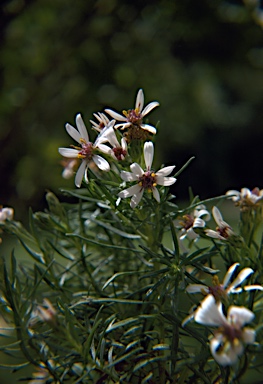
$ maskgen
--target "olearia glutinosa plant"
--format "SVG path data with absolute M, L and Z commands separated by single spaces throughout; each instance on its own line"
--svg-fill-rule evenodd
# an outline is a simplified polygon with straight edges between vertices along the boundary
M 95 112 L 88 129 L 80 113 L 76 115 L 75 125 L 66 124 L 66 130 L 70 137 L 70 146 L 58 148 L 64 164 L 62 176 L 75 179 L 75 188 L 60 191 L 60 199 L 51 190 L 46 194 L 47 208 L 42 212 L 30 212 L 28 226 L 16 220 L 13 208 L 0 207 L 0 230 L 18 241 L 19 247 L 1 259 L 1 318 L 5 325 L 0 332 L 6 336 L 0 350 L 8 357 L 8 364 L 0 364 L 2 369 L 20 370 L 21 378 L 30 383 L 89 383 L 93 384 L 132 383 L 144 384 L 191 383 L 252 383 L 263 376 L 263 330 L 263 239 L 262 235 L 263 191 L 258 188 L 227 191 L 224 195 L 202 200 L 190 191 L 189 202 L 180 207 L 171 191 L 177 188 L 176 182 L 193 159 L 177 169 L 175 165 L 159 166 L 154 159 L 154 148 L 158 144 L 156 127 L 148 122 L 148 114 L 160 105 L 156 100 L 144 106 L 144 94 L 141 88 L 136 97 L 135 106 L 120 113 L 108 108 L 101 112 Z M 224 217 L 229 211 L 239 218 L 237 223 L 228 216 L 225 221 Z M 20 258 L 21 249 L 28 256 Z

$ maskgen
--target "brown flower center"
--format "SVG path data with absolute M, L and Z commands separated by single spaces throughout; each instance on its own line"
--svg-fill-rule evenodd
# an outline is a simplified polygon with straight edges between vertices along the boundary
M 152 171 L 146 171 L 143 175 L 139 177 L 139 184 L 143 189 L 147 189 L 150 193 L 154 187 L 156 187 L 157 184 L 156 179 L 156 174 Z

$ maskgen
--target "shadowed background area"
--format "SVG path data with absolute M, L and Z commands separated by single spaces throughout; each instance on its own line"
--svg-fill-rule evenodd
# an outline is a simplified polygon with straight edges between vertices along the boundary
M 76 113 L 81 112 L 88 128 L 92 113 L 110 107 L 119 111 L 132 108 L 139 88 L 144 89 L 146 103 L 156 99 L 161 105 L 149 115 L 149 121 L 154 124 L 160 122 L 156 139 L 156 168 L 162 164 L 176 164 L 178 169 L 192 156 L 197 157 L 180 177 L 172 190 L 179 199 L 187 199 L 189 185 L 202 199 L 225 193 L 229 189 L 262 187 L 262 180 L 259 166 L 263 160 L 262 144 L 263 94 L 263 38 L 261 5 L 259 1 L 187 0 L 150 0 L 142 2 L 138 0 L 127 1 L 117 0 L 77 1 L 63 0 L 11 0 L 2 2 L 0 29 L 0 140 L 1 144 L 0 183 L 0 204 L 14 206 L 16 219 L 24 219 L 30 205 L 34 210 L 42 208 L 45 191 L 49 189 L 57 193 L 60 187 L 74 187 L 74 179 L 64 180 L 61 176 L 62 167 L 58 147 L 67 146 L 72 143 L 64 128 L 65 122 L 74 123 Z

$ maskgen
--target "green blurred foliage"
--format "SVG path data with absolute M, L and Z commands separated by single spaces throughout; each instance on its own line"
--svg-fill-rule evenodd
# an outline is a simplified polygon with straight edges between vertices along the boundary
M 192 154 L 197 158 L 174 187 L 174 192 L 180 198 L 187 198 L 189 185 L 204 198 L 216 194 L 220 194 L 231 188 L 262 186 L 258 164 L 263 160 L 261 145 L 263 137 L 262 127 L 263 75 L 263 36 L 260 5 L 256 0 L 183 0 L 124 0 L 71 1 L 67 0 L 4 0 L 1 7 L 0 40 L 0 105 L 1 175 L 0 200 L 2 204 L 15 206 L 17 218 L 24 217 L 30 204 L 35 209 L 41 209 L 42 200 L 46 189 L 57 191 L 59 187 L 73 187 L 74 180 L 62 180 L 59 147 L 72 144 L 64 129 L 65 122 L 74 123 L 76 113 L 81 112 L 88 126 L 93 113 L 108 107 L 118 110 L 127 109 L 133 106 L 137 90 L 142 87 L 145 93 L 146 102 L 157 100 L 162 105 L 149 116 L 152 123 L 160 122 L 156 148 L 159 163 L 176 164 L 179 168 Z

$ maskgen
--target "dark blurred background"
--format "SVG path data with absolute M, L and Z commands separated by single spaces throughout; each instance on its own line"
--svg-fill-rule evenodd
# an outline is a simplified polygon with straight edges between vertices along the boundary
M 16 213 L 15 218 L 23 221 L 30 205 L 34 210 L 42 208 L 46 189 L 58 192 L 59 187 L 74 187 L 74 179 L 64 180 L 61 176 L 61 158 L 58 152 L 58 146 L 67 146 L 72 143 L 63 126 L 67 122 L 74 123 L 76 113 L 81 112 L 88 127 L 93 112 L 101 111 L 106 107 L 121 110 L 133 107 L 137 91 L 141 86 L 144 90 L 146 103 L 157 99 L 161 106 L 148 115 L 151 123 L 160 122 L 156 143 L 157 164 L 176 164 L 178 169 L 193 155 L 197 158 L 180 177 L 173 190 L 179 199 L 187 199 L 189 185 L 202 199 L 225 193 L 229 189 L 262 187 L 261 167 L 263 160 L 262 142 L 263 136 L 263 14 L 261 2 L 256 0 L 143 0 L 84 0 L 1 0 L 0 19 L 0 141 L 1 145 L 0 180 L 0 204 L 14 206 Z

